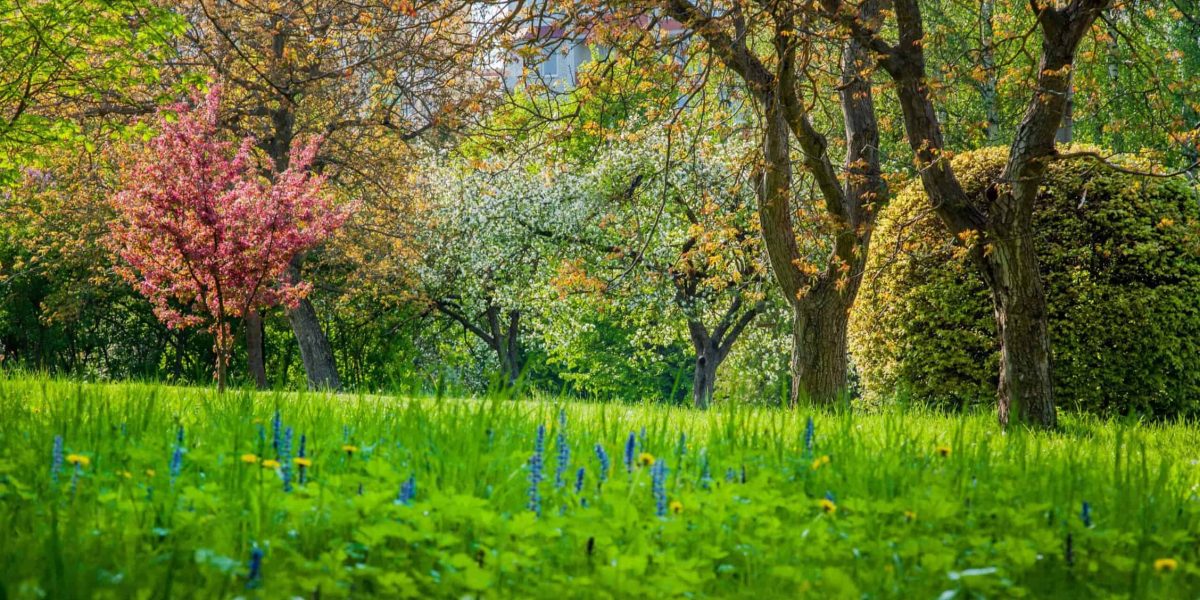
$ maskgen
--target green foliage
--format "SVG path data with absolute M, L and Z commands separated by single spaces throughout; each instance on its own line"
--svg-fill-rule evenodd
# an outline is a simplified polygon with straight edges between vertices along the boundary
M 1034 225 L 1048 301 L 1056 399 L 1063 408 L 1107 414 L 1143 413 L 1162 416 L 1200 413 L 1200 252 L 1200 202 L 1184 181 L 1143 178 L 1122 174 L 1084 159 L 1052 163 L 1036 208 Z M 933 214 L 918 182 L 901 192 L 882 214 L 868 271 L 879 274 L 868 277 L 852 320 L 851 348 L 864 382 L 868 401 L 878 402 L 898 392 L 939 406 L 957 407 L 993 398 L 999 358 L 990 296 L 962 248 L 950 244 L 951 237 Z M 967 192 L 978 194 L 1001 173 L 1007 153 L 1002 149 L 988 149 L 957 156 L 954 165 Z
M 244 393 L 138 385 L 100 386 L 32 379 L 0 379 L 0 521 L 7 525 L 0 542 L 0 594 L 7 598 L 64 597 L 580 597 L 781 597 L 820 598 L 1091 597 L 1194 598 L 1200 589 L 1200 504 L 1193 500 L 1195 429 L 1188 425 L 1132 426 L 1068 417 L 1066 432 L 995 435 L 992 419 L 889 412 L 868 417 L 816 415 L 812 450 L 805 449 L 803 413 L 770 409 L 694 410 L 579 403 L 560 406 L 548 402 L 446 401 Z M 293 490 L 285 492 L 279 470 L 254 461 L 276 458 L 271 433 L 274 414 L 294 431 L 292 456 L 303 435 L 309 466 L 302 484 L 293 462 Z M 665 498 L 680 508 L 657 517 L 649 468 L 623 465 L 624 440 L 645 428 L 639 449 L 666 463 Z M 547 426 L 541 517 L 528 510 L 528 464 L 538 424 Z M 54 436 L 63 436 L 63 454 L 85 456 L 88 464 L 52 475 Z M 566 486 L 555 487 L 556 437 L 561 432 L 571 450 Z M 605 447 L 612 465 L 604 484 L 597 479 L 596 443 Z M 401 486 L 412 475 L 417 488 L 411 505 L 396 501 Z M 249 580 L 249 558 L 255 546 L 263 551 L 259 580 Z M 179 428 L 183 429 L 178 476 L 170 474 Z M 574 472 L 585 467 L 584 489 L 574 492 Z M 1173 572 L 1155 570 L 1157 559 L 1176 560 Z M 1090 524 L 1079 516 L 1086 500 Z

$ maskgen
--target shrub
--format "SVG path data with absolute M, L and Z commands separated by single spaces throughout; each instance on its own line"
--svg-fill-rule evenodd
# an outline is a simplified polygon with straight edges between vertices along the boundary
M 1198 413 L 1200 395 L 1200 203 L 1185 181 L 1131 176 L 1088 160 L 1064 160 L 1052 164 L 1037 202 L 1034 227 L 1048 301 L 1056 402 L 1062 408 L 1106 414 L 1142 413 L 1163 416 Z M 865 402 L 878 402 L 901 396 L 950 409 L 994 399 L 999 354 L 990 295 L 963 249 L 951 243 L 952 237 L 930 209 L 919 181 L 905 187 L 880 216 L 864 286 L 851 321 L 851 350 L 863 381 Z M 1000 177 L 1006 157 L 1005 149 L 985 149 L 955 157 L 954 166 L 967 193 L 980 194 L 988 181 Z

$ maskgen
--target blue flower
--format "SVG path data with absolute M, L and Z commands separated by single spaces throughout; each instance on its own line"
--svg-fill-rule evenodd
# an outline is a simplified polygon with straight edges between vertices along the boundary
M 596 443 L 595 447 L 595 451 L 599 464 L 598 480 L 602 484 L 606 481 L 608 472 L 610 467 L 610 460 L 605 449 L 600 443 Z
M 1092 525 L 1091 508 L 1089 502 L 1083 500 L 1080 516 L 1083 523 L 1085 527 L 1091 527 Z
M 804 435 L 804 439 L 805 451 L 807 455 L 812 456 L 815 430 L 813 419 L 810 414 L 807 418 Z
M 59 479 L 59 474 L 61 470 L 63 462 L 63 440 L 61 435 L 56 435 L 54 439 L 52 455 L 52 460 L 51 475 L 54 483 L 58 483 Z
M 291 451 L 294 433 L 292 427 L 287 427 L 285 433 L 281 448 L 279 461 L 281 464 L 280 470 L 283 478 L 283 485 L 285 493 L 292 491 L 292 484 Z
M 667 469 L 665 460 L 657 460 L 651 468 L 652 486 L 652 491 L 655 501 L 656 511 L 656 515 L 660 517 L 665 517 L 667 513 L 667 499 L 665 487 L 665 482 Z
M 632 473 L 634 465 L 637 443 L 635 434 L 631 430 L 625 446 L 625 453 L 624 458 L 626 467 L 628 472 Z
M 555 480 L 555 488 L 561 488 L 565 486 L 564 476 L 569 465 L 570 449 L 565 434 L 560 430 L 556 439 L 557 450 Z
M 529 473 L 529 500 L 528 505 L 529 509 L 539 516 L 542 514 L 541 499 L 539 485 L 543 477 L 543 461 L 545 430 L 545 425 L 539 425 L 536 436 L 534 452 L 528 462 Z
M 581 467 L 577 470 L 574 490 L 576 494 L 581 493 L 584 483 L 585 475 L 585 467 Z
M 410 475 L 401 485 L 399 493 L 396 500 L 396 503 L 402 505 L 409 506 L 415 497 L 416 489 L 415 476 L 410 474 Z
M 246 589 L 253 589 L 257 587 L 261 584 L 261 569 L 264 552 L 256 545 L 252 550 L 248 566 L 248 571 Z
M 272 448 L 278 457 L 280 449 L 280 435 L 282 431 L 282 420 L 280 411 L 276 408 L 272 421 Z

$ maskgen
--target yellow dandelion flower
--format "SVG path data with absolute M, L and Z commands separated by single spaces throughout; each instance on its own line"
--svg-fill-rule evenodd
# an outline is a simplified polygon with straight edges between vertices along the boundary
M 252 464 L 256 464 L 259 462 L 259 458 L 256 454 L 248 453 L 242 455 L 240 459 L 243 463 Z
M 66 458 L 67 463 L 74 465 L 78 465 L 84 467 L 90 466 L 90 459 L 88 456 L 76 454 L 69 454 Z
M 653 465 L 655 461 L 655 457 L 648 453 L 642 453 L 638 456 L 637 463 L 641 466 L 649 466 Z
M 155 477 L 156 473 L 157 472 L 153 469 L 148 469 L 144 472 L 146 476 L 151 478 Z
M 117 473 L 117 475 L 125 479 L 128 479 L 132 478 L 132 474 L 130 471 L 126 470 L 122 470 Z
M 825 465 L 830 464 L 831 460 L 828 455 L 822 455 L 816 459 L 812 462 L 811 467 L 814 471 L 819 469 Z
M 1158 572 L 1170 572 L 1176 570 L 1178 566 L 1178 560 L 1171 558 L 1160 558 L 1154 561 L 1154 569 Z
M 359 448 L 357 446 L 348 444 L 342 446 L 342 450 L 348 454 L 353 454 L 358 452 Z
M 292 460 L 297 466 L 304 467 L 311 467 L 312 463 L 311 459 L 304 457 L 297 457 Z
M 916 521 L 917 515 L 914 511 L 908 510 L 904 512 L 905 519 L 908 521 Z
M 832 501 L 826 498 L 822 498 L 819 502 L 819 506 L 825 513 L 832 514 L 836 512 L 837 508 L 836 504 Z
M 936 449 L 937 454 L 943 457 L 948 457 L 951 453 L 951 447 L 947 445 L 939 445 Z
M 262 467 L 266 469 L 276 469 L 280 467 L 281 463 L 276 460 L 268 459 L 261 462 Z
M 681 514 L 684 509 L 683 503 L 677 500 L 672 500 L 669 505 L 669 510 L 674 514 Z

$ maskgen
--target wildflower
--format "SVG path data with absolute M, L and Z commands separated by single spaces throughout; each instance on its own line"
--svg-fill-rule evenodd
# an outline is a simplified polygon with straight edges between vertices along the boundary
M 1080 517 L 1085 527 L 1092 527 L 1091 508 L 1089 502 L 1083 500 L 1081 510 Z
M 302 469 L 301 473 L 303 473 L 303 469 L 312 466 L 312 460 L 305 457 L 299 456 L 293 459 L 293 463 L 298 466 Z
M 727 467 L 725 475 L 725 480 L 731 483 L 735 482 L 737 477 L 736 472 L 732 467 Z
M 830 464 L 831 460 L 828 455 L 822 455 L 813 461 L 811 465 L 811 469 L 815 471 L 821 468 L 822 466 Z
M 307 458 L 306 453 L 306 435 L 302 434 L 300 440 L 300 444 L 297 458 L 293 461 L 299 468 L 299 480 L 301 485 L 305 484 L 307 468 L 311 466 L 312 461 Z
M 813 450 L 813 446 L 815 430 L 813 419 L 812 419 L 811 415 L 807 417 L 804 435 L 804 442 L 806 454 L 811 456 Z
M 246 587 L 250 589 L 256 588 L 261 582 L 261 568 L 263 556 L 263 552 L 259 547 L 255 546 L 252 551 L 248 567 L 248 571 Z
M 836 513 L 837 508 L 836 503 L 827 498 L 822 498 L 818 503 L 823 512 L 830 514 Z
M 176 445 L 172 457 L 169 467 L 169 469 L 171 484 L 174 485 L 175 480 L 180 474 L 182 469 L 183 449 L 181 445 Z
M 156 476 L 156 471 L 153 469 L 148 469 L 145 471 L 145 475 L 150 478 L 152 478 Z
M 130 471 L 126 470 L 122 470 L 117 472 L 117 475 L 125 479 L 130 479 L 132 478 L 132 474 Z
M 917 517 L 915 511 L 909 510 L 904 511 L 905 520 L 910 522 L 915 521 Z
M 240 459 L 243 463 L 250 464 L 257 464 L 260 460 L 258 456 L 252 453 L 248 453 L 242 455 Z
M 410 474 L 409 478 L 404 482 L 401 485 L 396 501 L 397 504 L 408 506 L 415 497 L 416 487 L 415 480 L 415 476 Z
M 53 481 L 57 484 L 63 461 L 63 441 L 61 435 L 56 435 L 54 439 L 52 458 L 51 476 Z
M 278 461 L 282 464 L 280 470 L 282 475 L 284 492 L 290 492 L 292 488 L 291 454 L 293 437 L 293 427 L 287 427 L 285 433 L 283 442 Z
M 939 445 L 936 449 L 937 454 L 943 457 L 948 457 L 951 453 L 951 447 L 947 445 Z
M 569 465 L 570 449 L 564 432 L 560 429 L 556 439 L 557 454 L 556 461 L 555 484 L 555 488 L 561 488 L 565 486 L 564 476 Z
M 90 466 L 90 459 L 87 455 L 73 454 L 68 454 L 65 461 L 69 464 L 77 466 Z
M 359 452 L 359 448 L 354 445 L 346 444 L 342 446 L 342 451 L 346 453 L 349 457 L 356 453 Z
M 652 493 L 655 499 L 656 515 L 663 518 L 666 514 L 667 508 L 667 502 L 665 486 L 665 482 L 667 469 L 664 461 L 652 462 L 651 476 L 652 484 Z
M 577 471 L 576 475 L 576 479 L 574 489 L 575 494 L 581 493 L 584 484 L 585 474 L 585 467 L 580 467 Z
M 541 515 L 541 499 L 539 485 L 542 479 L 544 435 L 544 426 L 539 425 L 537 437 L 535 444 L 535 449 L 528 462 L 529 474 L 529 483 L 530 485 L 528 495 L 529 499 L 528 506 L 530 510 L 539 516 Z
M 627 468 L 627 472 L 631 473 L 633 469 L 636 446 L 636 439 L 635 435 L 631 430 L 625 446 L 625 464 Z
M 599 474 L 598 472 L 599 481 L 602 485 L 606 481 L 608 472 L 610 467 L 610 460 L 604 447 L 598 442 L 595 446 L 595 451 L 599 464 Z
M 1154 561 L 1154 569 L 1158 572 L 1170 572 L 1175 570 L 1178 566 L 1178 560 L 1171 558 L 1159 558 Z
M 272 424 L 272 449 L 278 454 L 280 447 L 280 436 L 282 428 L 281 412 L 277 408 L 273 415 Z
M 266 469 L 277 469 L 282 465 L 279 461 L 271 459 L 266 459 L 261 462 L 261 466 Z
M 655 464 L 655 457 L 648 453 L 644 452 L 638 455 L 637 464 L 640 466 L 651 466 Z
M 670 512 L 674 514 L 681 514 L 684 508 L 683 504 L 679 500 L 675 500 L 670 502 L 669 507 Z

